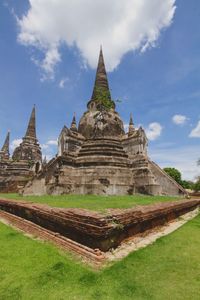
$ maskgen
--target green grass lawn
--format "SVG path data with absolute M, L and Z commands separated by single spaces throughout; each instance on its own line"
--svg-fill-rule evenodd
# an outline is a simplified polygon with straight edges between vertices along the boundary
M 27 196 L 23 197 L 16 194 L 0 194 L 0 198 L 7 198 L 11 199 L 31 201 L 37 203 L 47 204 L 51 206 L 69 208 L 83 208 L 93 210 L 98 210 L 102 211 L 109 208 L 129 208 L 138 205 L 152 204 L 158 202 L 171 201 L 181 199 L 177 197 L 163 196 L 147 196 L 143 195 L 125 196 L 110 196 L 88 195 L 58 195 L 54 196 L 50 195 L 40 196 Z
M 80 300 L 100 300 L 153 299 L 172 300 L 170 299 L 191 300 L 200 300 L 200 215 L 170 235 L 160 239 L 152 245 L 131 254 L 124 259 L 100 271 L 95 271 L 75 260 L 69 254 L 65 254 L 49 244 L 33 240 L 0 223 L 0 299 L 4 300 L 11 299 L 9 300 L 22 299 L 26 300 L 33 299 L 54 299 L 59 300 L 64 299 L 71 300 L 75 299 Z

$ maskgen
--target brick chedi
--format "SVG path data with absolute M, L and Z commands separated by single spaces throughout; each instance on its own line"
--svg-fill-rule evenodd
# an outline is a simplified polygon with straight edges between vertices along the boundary
M 24 194 L 63 194 L 67 193 L 76 194 L 96 194 L 121 195 L 138 193 L 142 193 L 156 195 L 160 194 L 177 195 L 185 193 L 184 189 L 166 174 L 162 169 L 149 159 L 147 152 L 148 141 L 144 130 L 141 126 L 138 130 L 134 126 L 132 114 L 130 118 L 129 131 L 125 133 L 123 122 L 115 109 L 115 103 L 112 99 L 109 87 L 103 55 L 102 48 L 100 52 L 96 75 L 94 86 L 91 98 L 87 105 L 87 110 L 81 118 L 77 128 L 75 114 L 70 127 L 64 126 L 58 138 L 58 154 L 52 160 L 48 162 L 43 170 L 36 175 L 34 179 L 25 186 L 24 190 Z
M 10 157 L 9 147 L 10 139 L 10 132 L 8 132 L 4 143 L 2 148 L 0 152 L 0 161 L 8 161 Z
M 41 169 L 42 163 L 42 155 L 40 147 L 36 136 L 35 115 L 35 106 L 32 111 L 31 115 L 25 136 L 23 139 L 21 144 L 14 150 L 12 158 L 10 156 L 9 149 L 9 145 L 10 133 L 8 133 L 4 144 L 0 152 L 0 192 L 17 192 L 21 188 Z
M 42 156 L 41 149 L 36 136 L 35 116 L 35 107 L 34 105 L 30 118 L 26 133 L 22 140 L 22 143 L 14 150 L 13 155 L 13 160 L 22 160 L 29 161 L 29 164 L 35 165 L 39 172 L 39 170 L 42 158 Z

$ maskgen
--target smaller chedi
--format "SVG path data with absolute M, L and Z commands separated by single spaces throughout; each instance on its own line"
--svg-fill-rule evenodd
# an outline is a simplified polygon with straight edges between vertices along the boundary
M 93 92 L 90 100 L 87 104 L 87 109 L 82 116 L 77 127 L 75 115 L 74 116 L 70 128 L 64 126 L 58 138 L 58 154 L 42 168 L 40 172 L 36 172 L 35 177 L 27 183 L 23 190 L 24 195 L 33 194 L 39 195 L 44 194 L 93 194 L 122 195 L 140 193 L 155 195 L 178 195 L 185 194 L 185 190 L 171 178 L 157 165 L 149 159 L 147 151 L 148 141 L 144 129 L 140 127 L 139 129 L 135 128 L 132 116 L 130 118 L 129 128 L 126 134 L 123 123 L 119 115 L 116 110 L 116 106 L 111 96 L 104 61 L 103 54 L 101 48 L 100 52 Z M 21 152 L 29 156 L 27 149 L 27 145 L 31 140 L 35 154 L 37 153 L 35 161 L 40 161 L 40 153 L 35 144 L 36 140 L 25 137 L 20 148 L 15 150 L 14 157 L 22 157 Z
M 30 179 L 41 170 L 42 166 L 42 156 L 41 149 L 36 136 L 35 111 L 35 105 L 32 111 L 26 133 L 22 140 L 20 144 L 14 151 L 12 157 L 10 157 L 9 145 L 10 139 L 10 131 L 7 135 L 3 146 L 0 152 L 0 192 L 14 192 L 18 191 L 27 184 Z

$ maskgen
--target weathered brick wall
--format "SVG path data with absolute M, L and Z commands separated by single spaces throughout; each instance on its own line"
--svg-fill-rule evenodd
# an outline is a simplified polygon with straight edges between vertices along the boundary
M 23 218 L 41 226 L 54 232 L 57 232 L 75 241 L 92 248 L 98 248 L 103 251 L 107 251 L 111 248 L 116 247 L 125 239 L 134 235 L 165 224 L 170 221 L 200 206 L 200 200 L 189 200 L 161 203 L 145 206 L 138 206 L 134 208 L 122 210 L 118 209 L 112 209 L 106 214 L 79 209 L 69 209 L 53 208 L 46 205 L 42 205 L 18 201 L 0 199 L 0 209 Z

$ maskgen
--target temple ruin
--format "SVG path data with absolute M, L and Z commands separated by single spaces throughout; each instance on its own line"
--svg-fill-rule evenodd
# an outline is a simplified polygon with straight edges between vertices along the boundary
M 26 133 L 22 140 L 20 144 L 14 151 L 12 157 L 10 157 L 9 145 L 10 135 L 9 131 L 7 135 L 3 146 L 0 152 L 0 192 L 17 192 L 26 185 L 28 181 L 34 177 L 40 171 L 42 167 L 42 155 L 40 146 L 38 142 L 36 134 L 35 115 L 35 106 L 34 106 L 31 114 Z
M 116 105 L 111 96 L 104 61 L 102 49 L 101 48 L 94 86 L 91 99 L 87 104 L 87 109 L 82 116 L 77 127 L 75 115 L 74 116 L 70 128 L 64 126 L 58 138 L 58 154 L 44 166 L 39 172 L 35 172 L 35 176 L 27 184 L 23 190 L 23 194 L 28 195 L 33 194 L 37 195 L 48 194 L 95 194 L 120 195 L 140 193 L 154 195 L 181 195 L 185 194 L 185 190 L 170 177 L 156 164 L 147 155 L 148 141 L 143 127 L 136 129 L 131 115 L 128 132 L 125 132 L 123 123 L 119 115 L 115 109 Z M 33 131 L 30 131 L 31 140 L 26 135 L 19 149 L 15 149 L 13 158 L 25 159 L 20 153 L 26 153 L 31 143 L 34 150 L 34 162 L 40 161 L 40 151 L 37 145 L 36 138 Z

